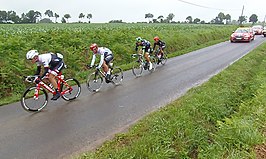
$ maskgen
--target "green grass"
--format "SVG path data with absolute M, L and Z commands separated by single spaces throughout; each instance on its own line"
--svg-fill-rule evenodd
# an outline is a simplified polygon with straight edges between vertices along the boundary
M 161 109 L 148 115 L 130 128 L 128 132 L 118 134 L 111 140 L 106 142 L 94 151 L 83 154 L 76 158 L 83 159 L 168 159 L 177 158 L 224 159 L 224 158 L 233 159 L 256 158 L 254 147 L 266 142 L 263 134 L 266 130 L 266 90 L 266 74 L 265 70 L 266 66 L 266 43 L 259 47 L 205 83 L 200 86 L 190 90 L 182 97 Z

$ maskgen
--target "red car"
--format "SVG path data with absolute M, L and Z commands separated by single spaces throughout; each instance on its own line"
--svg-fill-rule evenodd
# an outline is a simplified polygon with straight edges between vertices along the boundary
M 245 42 L 249 42 L 253 40 L 254 40 L 255 33 L 251 27 L 243 27 L 236 29 L 233 33 L 232 35 L 231 33 L 230 41 L 233 42 L 241 41 L 243 42 L 247 41 Z
M 252 27 L 256 35 L 262 35 L 263 30 L 263 26 L 259 25 L 256 25 Z

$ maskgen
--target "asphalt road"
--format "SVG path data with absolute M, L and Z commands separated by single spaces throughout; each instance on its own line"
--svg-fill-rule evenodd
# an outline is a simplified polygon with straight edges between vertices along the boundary
M 142 117 L 172 101 L 184 94 L 188 89 L 201 84 L 245 55 L 265 41 L 264 36 L 256 36 L 256 39 L 250 43 L 231 43 L 228 41 L 181 56 L 175 58 L 169 59 L 165 66 L 158 66 L 155 72 L 151 74 L 145 71 L 142 77 L 136 78 L 132 74 L 131 70 L 124 72 L 124 79 L 122 85 L 116 87 L 111 84 L 104 83 L 103 88 L 97 93 L 90 93 L 84 85 L 82 85 L 82 92 L 79 98 L 72 102 L 67 102 L 62 99 L 55 101 L 50 101 L 45 109 L 39 113 L 29 113 L 24 111 L 19 102 L 0 107 L 0 158 L 3 159 L 45 159 L 68 158 L 73 155 L 89 150 L 100 144 L 104 141 L 111 138 L 114 134 L 123 131 Z

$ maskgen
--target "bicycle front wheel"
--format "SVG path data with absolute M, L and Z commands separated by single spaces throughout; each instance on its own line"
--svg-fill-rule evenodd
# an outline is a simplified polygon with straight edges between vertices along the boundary
M 67 83 L 62 83 L 61 86 L 61 90 L 62 98 L 67 101 L 76 99 L 80 94 L 81 92 L 81 88 L 80 84 L 77 79 L 71 78 L 69 78 L 64 81 Z
M 122 69 L 118 67 L 114 67 L 111 74 L 111 78 L 112 82 L 116 85 L 118 85 L 122 82 L 123 78 L 123 73 Z
M 93 73 L 89 75 L 88 74 L 87 82 L 87 86 L 88 90 L 92 92 L 96 92 L 99 91 L 103 83 L 103 79 L 99 74 L 95 74 L 95 72 Z
M 47 105 L 48 101 L 48 96 L 47 92 L 43 89 L 41 87 L 38 97 L 35 96 L 35 92 L 37 91 L 37 87 L 34 86 L 27 89 L 26 90 L 23 94 L 21 100 L 21 104 L 24 110 L 32 112 L 36 112 L 40 111 Z
M 132 65 L 132 73 L 137 77 L 141 76 L 141 75 L 143 71 L 143 67 L 142 63 L 138 61 L 134 61 Z

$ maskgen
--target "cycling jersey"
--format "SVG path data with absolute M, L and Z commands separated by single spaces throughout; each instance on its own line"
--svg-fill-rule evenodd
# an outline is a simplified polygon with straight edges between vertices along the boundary
M 113 54 L 111 50 L 107 48 L 103 47 L 99 47 L 96 53 L 93 53 L 92 61 L 91 62 L 91 66 L 93 66 L 95 62 L 96 58 L 96 55 L 100 55 L 101 58 L 99 63 L 98 68 L 100 68 L 105 60 L 106 64 L 108 64 L 113 58 Z
M 43 75 L 40 77 L 44 77 L 49 71 L 49 69 L 53 71 L 54 71 L 58 72 L 62 70 L 64 65 L 62 58 L 59 58 L 56 54 L 52 53 L 48 53 L 44 54 L 38 55 L 38 61 L 36 62 L 37 66 L 37 70 L 35 74 L 35 75 L 39 75 L 41 70 L 41 65 L 43 65 L 45 70 L 44 71 Z
M 137 41 L 136 46 L 135 50 L 138 51 L 138 47 L 141 46 L 142 46 L 142 50 L 145 50 L 145 52 L 150 52 L 150 44 L 151 46 L 150 42 L 144 39 L 143 39 L 140 44 L 138 43 Z
M 161 49 L 165 48 L 165 44 L 166 46 L 165 42 L 164 42 L 160 40 L 158 42 L 154 42 L 153 51 L 155 48 L 157 44 L 159 47 L 159 48 L 163 48 Z

